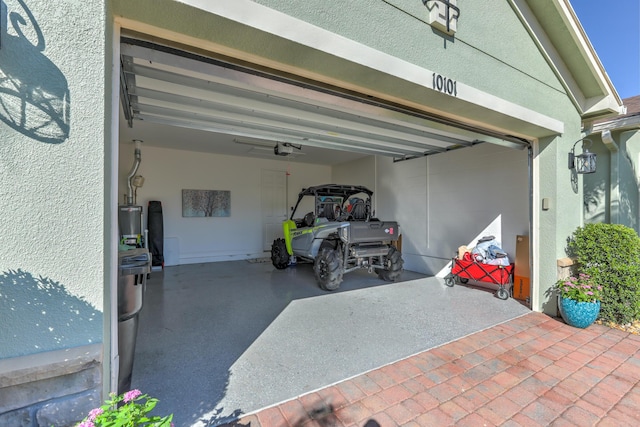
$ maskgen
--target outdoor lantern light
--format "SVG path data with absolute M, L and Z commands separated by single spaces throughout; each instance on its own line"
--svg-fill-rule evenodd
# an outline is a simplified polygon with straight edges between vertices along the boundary
M 585 174 L 594 173 L 596 170 L 596 154 L 589 151 L 587 148 L 591 146 L 592 142 L 591 140 L 584 138 L 577 141 L 574 144 L 568 156 L 568 165 L 569 169 L 575 169 L 578 174 Z M 583 153 L 575 156 L 575 148 L 576 144 L 581 141 L 586 141 L 590 144 L 586 147 L 583 143 Z

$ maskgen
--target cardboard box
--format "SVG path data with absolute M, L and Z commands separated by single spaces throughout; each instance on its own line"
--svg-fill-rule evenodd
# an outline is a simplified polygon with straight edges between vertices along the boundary
M 513 292 L 513 298 L 520 300 L 528 300 L 530 297 L 530 278 L 521 276 L 514 275 Z
M 401 234 L 397 237 L 399 238 L 395 241 L 392 241 L 391 244 L 394 247 L 400 252 L 402 252 L 402 236 Z
M 529 262 L 530 258 L 529 253 L 529 236 L 518 235 L 516 238 L 516 255 L 514 271 L 514 275 L 513 294 L 514 298 L 521 300 L 528 300 L 530 297 L 530 267 Z

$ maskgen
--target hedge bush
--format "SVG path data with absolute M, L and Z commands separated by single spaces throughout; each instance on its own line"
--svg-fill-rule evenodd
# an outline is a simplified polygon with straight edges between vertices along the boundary
M 574 274 L 581 272 L 590 275 L 593 279 L 593 283 L 603 285 L 603 292 L 599 320 L 621 324 L 626 324 L 636 320 L 640 320 L 640 238 L 634 230 L 623 225 L 598 223 L 588 224 L 575 230 L 568 243 L 568 253 L 576 262 Z

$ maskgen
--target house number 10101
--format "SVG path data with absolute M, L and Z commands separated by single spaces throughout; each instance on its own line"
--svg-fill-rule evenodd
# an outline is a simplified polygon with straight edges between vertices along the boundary
M 454 96 L 457 96 L 457 83 L 456 81 L 433 72 L 433 89 L 437 90 L 446 94 Z

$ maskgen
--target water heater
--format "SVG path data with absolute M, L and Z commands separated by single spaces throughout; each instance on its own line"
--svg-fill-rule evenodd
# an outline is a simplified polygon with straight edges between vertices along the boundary
M 142 206 L 130 205 L 120 205 L 118 217 L 119 227 L 120 243 L 131 246 L 139 247 L 143 247 L 143 216 Z

